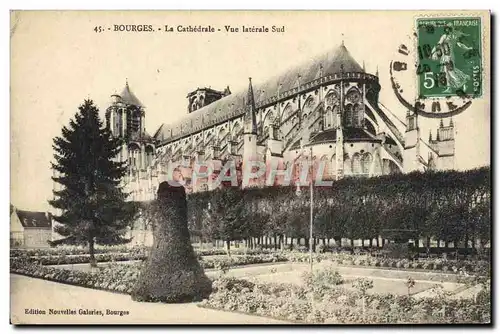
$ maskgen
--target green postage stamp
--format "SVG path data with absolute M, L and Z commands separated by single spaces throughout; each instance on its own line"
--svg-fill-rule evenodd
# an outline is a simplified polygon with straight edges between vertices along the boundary
M 420 97 L 445 97 L 456 96 L 479 97 L 482 93 L 482 52 L 481 19 L 477 17 L 452 17 L 448 18 L 417 18 L 417 36 L 418 42 L 417 46 L 418 62 L 417 72 L 419 93 Z

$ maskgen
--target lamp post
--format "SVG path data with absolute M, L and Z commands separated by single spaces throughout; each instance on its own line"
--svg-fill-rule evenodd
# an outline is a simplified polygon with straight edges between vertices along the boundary
M 310 265 L 311 275 L 313 271 L 313 198 L 314 200 L 313 193 L 313 174 L 314 170 L 313 165 L 313 156 L 312 145 L 310 148 L 310 169 L 311 173 L 310 186 L 310 240 L 309 244 L 310 248 L 309 250 L 310 254 Z
M 313 182 L 314 182 L 313 177 L 314 168 L 313 167 L 313 151 L 311 146 L 310 149 L 310 164 L 309 168 L 310 174 L 310 211 L 309 234 L 309 254 L 310 270 L 312 274 L 313 268 L 313 225 L 314 213 L 313 209 L 314 205 Z M 298 197 L 301 196 L 300 179 L 298 183 L 297 182 L 296 194 Z

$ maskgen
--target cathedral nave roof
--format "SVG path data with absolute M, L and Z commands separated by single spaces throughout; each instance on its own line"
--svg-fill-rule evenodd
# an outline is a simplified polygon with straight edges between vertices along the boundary
M 353 72 L 364 73 L 363 69 L 350 54 L 346 47 L 343 44 L 335 48 L 316 57 L 310 59 L 280 75 L 274 77 L 261 84 L 254 85 L 255 104 L 258 106 L 271 97 L 276 95 L 279 88 L 281 93 L 290 90 L 298 86 L 299 74 L 301 84 L 310 82 L 320 77 L 321 71 L 323 76 L 338 74 L 342 72 Z M 246 97 L 247 89 L 241 91 L 222 98 L 206 106 L 186 115 L 183 119 L 172 124 L 163 124 L 157 131 L 155 138 L 161 142 L 169 142 L 180 137 L 190 134 L 215 125 L 244 114 L 244 102 Z

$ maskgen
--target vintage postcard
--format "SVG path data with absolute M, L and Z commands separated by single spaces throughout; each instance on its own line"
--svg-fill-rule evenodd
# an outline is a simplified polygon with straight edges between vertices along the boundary
M 491 324 L 491 195 L 490 116 L 491 26 L 489 11 L 12 11 L 10 28 L 11 82 L 10 320 L 13 325 L 47 324 Z

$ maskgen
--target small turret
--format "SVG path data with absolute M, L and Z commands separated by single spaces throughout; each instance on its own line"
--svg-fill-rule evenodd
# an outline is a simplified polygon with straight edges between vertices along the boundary
M 450 119 L 448 127 L 444 125 L 443 119 L 441 119 L 437 131 L 437 135 L 434 147 L 438 154 L 438 158 L 436 162 L 436 167 L 443 170 L 450 169 L 454 169 L 455 149 L 454 126 L 452 118 Z
M 202 88 L 198 88 L 187 95 L 188 103 L 188 112 L 193 112 L 210 104 L 222 98 L 231 94 L 229 86 L 228 86 L 222 91 L 215 90 L 209 87 Z
M 250 180 L 249 176 L 252 172 L 252 167 L 255 161 L 257 161 L 257 132 L 256 111 L 253 90 L 251 78 L 249 78 L 249 83 L 246 101 L 245 102 L 245 110 L 243 130 L 243 158 L 242 162 L 243 166 L 243 179 L 242 186 L 243 188 L 255 185 L 253 181 Z
M 444 126 L 443 120 L 441 118 L 440 123 L 438 130 L 439 139 L 442 141 L 453 140 L 454 138 L 454 129 L 453 122 L 454 121 L 450 120 L 449 126 Z
M 244 125 L 244 134 L 257 134 L 257 129 L 256 114 L 254 97 L 252 83 L 251 78 L 249 78 L 249 84 L 245 108 Z
M 413 112 L 407 111 L 406 122 L 406 129 L 404 137 L 404 141 L 403 164 L 404 172 L 411 172 L 417 170 L 421 170 L 421 165 L 419 161 L 420 151 L 420 130 L 418 124 L 418 118 L 417 113 Z

